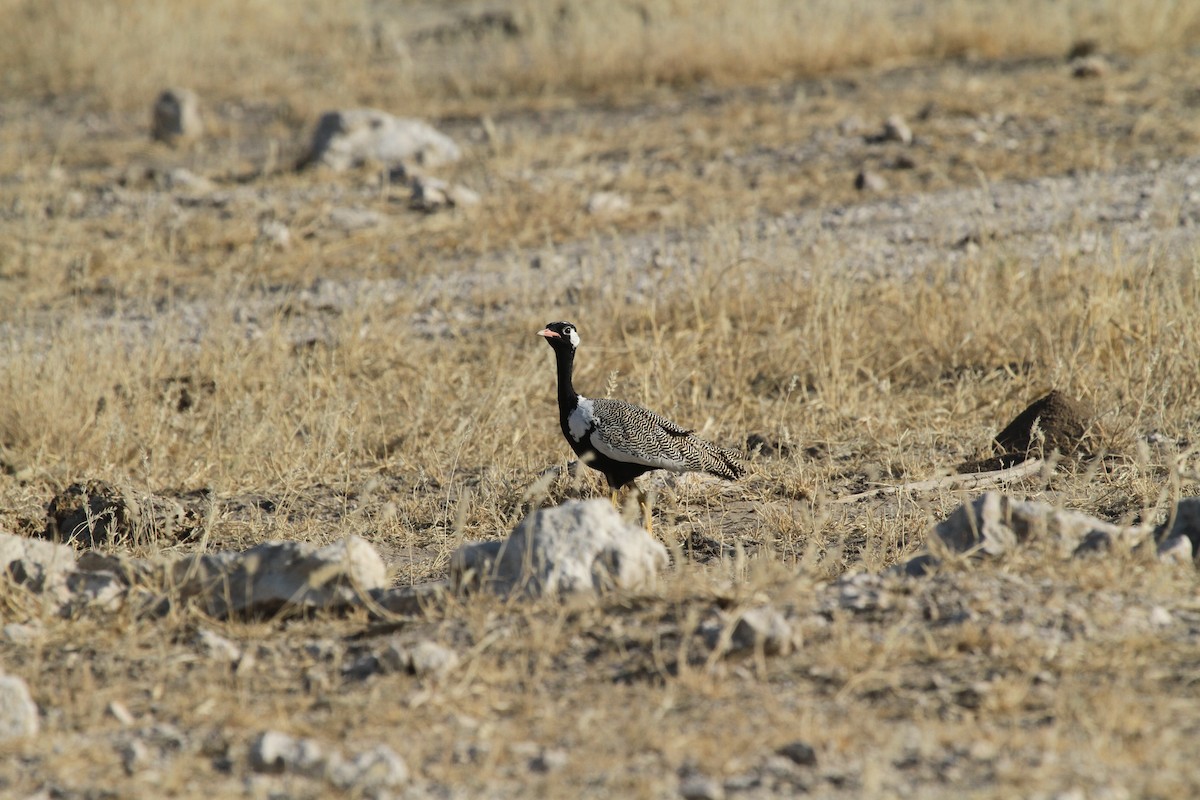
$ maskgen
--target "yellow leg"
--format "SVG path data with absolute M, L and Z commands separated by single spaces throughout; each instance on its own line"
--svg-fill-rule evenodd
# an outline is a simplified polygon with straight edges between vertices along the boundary
M 649 533 L 652 533 L 652 516 L 650 504 L 647 495 L 642 490 L 637 489 L 638 504 L 642 512 L 644 521 L 644 526 Z

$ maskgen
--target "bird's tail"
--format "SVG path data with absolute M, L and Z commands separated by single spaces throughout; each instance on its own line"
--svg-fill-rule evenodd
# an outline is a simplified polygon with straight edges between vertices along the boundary
M 704 440 L 694 437 L 690 437 L 695 445 L 701 457 L 701 462 L 700 466 L 704 471 L 727 480 L 737 480 L 744 476 L 746 471 L 738 455 L 734 452 Z

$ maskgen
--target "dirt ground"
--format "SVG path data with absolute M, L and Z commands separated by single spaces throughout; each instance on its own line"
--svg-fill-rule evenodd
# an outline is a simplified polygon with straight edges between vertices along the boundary
M 38 737 L 0 743 L 0 794 L 15 797 L 778 797 L 1187 797 L 1198 791 L 1200 592 L 1193 567 L 1157 563 L 1142 547 L 1071 559 L 1071 542 L 1037 541 L 1001 559 L 957 561 L 920 580 L 885 572 L 924 547 L 931 527 L 973 494 L 946 488 L 837 503 L 858 491 L 950 474 L 962 463 L 995 455 L 991 439 L 1028 403 L 1053 388 L 1087 403 L 1089 451 L 1003 489 L 1122 523 L 1163 521 L 1176 498 L 1196 494 L 1200 333 L 1200 50 L 1099 51 L 1086 65 L 1061 56 L 963 57 L 844 68 L 809 76 L 448 102 L 431 121 L 467 149 L 463 162 L 434 172 L 480 193 L 479 207 L 422 213 L 379 164 L 346 173 L 296 169 L 316 119 L 286 101 L 212 99 L 203 138 L 174 148 L 148 140 L 146 109 L 97 108 L 74 96 L 0 98 L 0 529 L 40 536 L 51 500 L 73 482 L 99 480 L 185 507 L 188 529 L 100 545 L 150 561 L 286 538 L 323 544 L 357 533 L 381 552 L 396 586 L 440 581 L 459 542 L 505 536 L 531 506 L 605 493 L 595 476 L 567 474 L 569 451 L 557 429 L 551 354 L 534 332 L 555 318 L 580 325 L 579 389 L 646 404 L 747 455 L 752 474 L 737 484 L 657 474 L 642 481 L 656 495 L 654 533 L 674 554 L 660 587 L 644 594 L 565 603 L 462 598 L 383 622 L 365 614 L 217 621 L 184 604 L 153 616 L 129 607 L 56 618 L 18 588 L 0 589 L 0 666 L 27 681 L 41 716 Z M 270 729 L 349 755 L 386 743 L 409 767 L 402 787 L 336 786 L 321 774 L 255 769 L 248 751 Z M 721 655 L 708 635 L 742 610 L 766 604 L 786 615 L 800 643 L 788 653 Z M 460 664 L 446 675 L 363 674 L 354 666 L 389 643 L 433 640 L 456 652 Z M 199 634 L 212 630 L 237 646 L 237 658 L 214 656 Z M 624 199 L 611 213 L 587 211 L 599 191 Z M 911 142 L 883 134 L 892 114 L 911 127 Z M 290 232 L 286 248 L 264 233 L 276 221 Z M 863 170 L 882 178 L 883 187 L 855 188 Z

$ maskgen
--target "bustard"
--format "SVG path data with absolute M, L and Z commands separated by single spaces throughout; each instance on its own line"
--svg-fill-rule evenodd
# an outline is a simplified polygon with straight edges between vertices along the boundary
M 561 429 L 566 439 L 582 462 L 602 473 L 610 486 L 614 503 L 618 491 L 646 472 L 661 469 L 677 472 L 704 472 L 729 480 L 735 480 L 745 475 L 736 453 L 694 436 L 693 432 L 650 410 L 621 400 L 586 397 L 575 392 L 572 375 L 575 353 L 581 342 L 576 325 L 561 321 L 548 324 L 537 334 L 545 337 L 555 353 L 557 370 L 557 393 Z M 646 517 L 649 528 L 649 509 Z

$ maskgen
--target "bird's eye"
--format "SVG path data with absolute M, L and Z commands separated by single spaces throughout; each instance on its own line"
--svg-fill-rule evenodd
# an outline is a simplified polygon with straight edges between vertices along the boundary
M 574 329 L 570 326 L 568 326 L 564 328 L 563 332 L 565 335 L 569 335 L 574 332 Z

